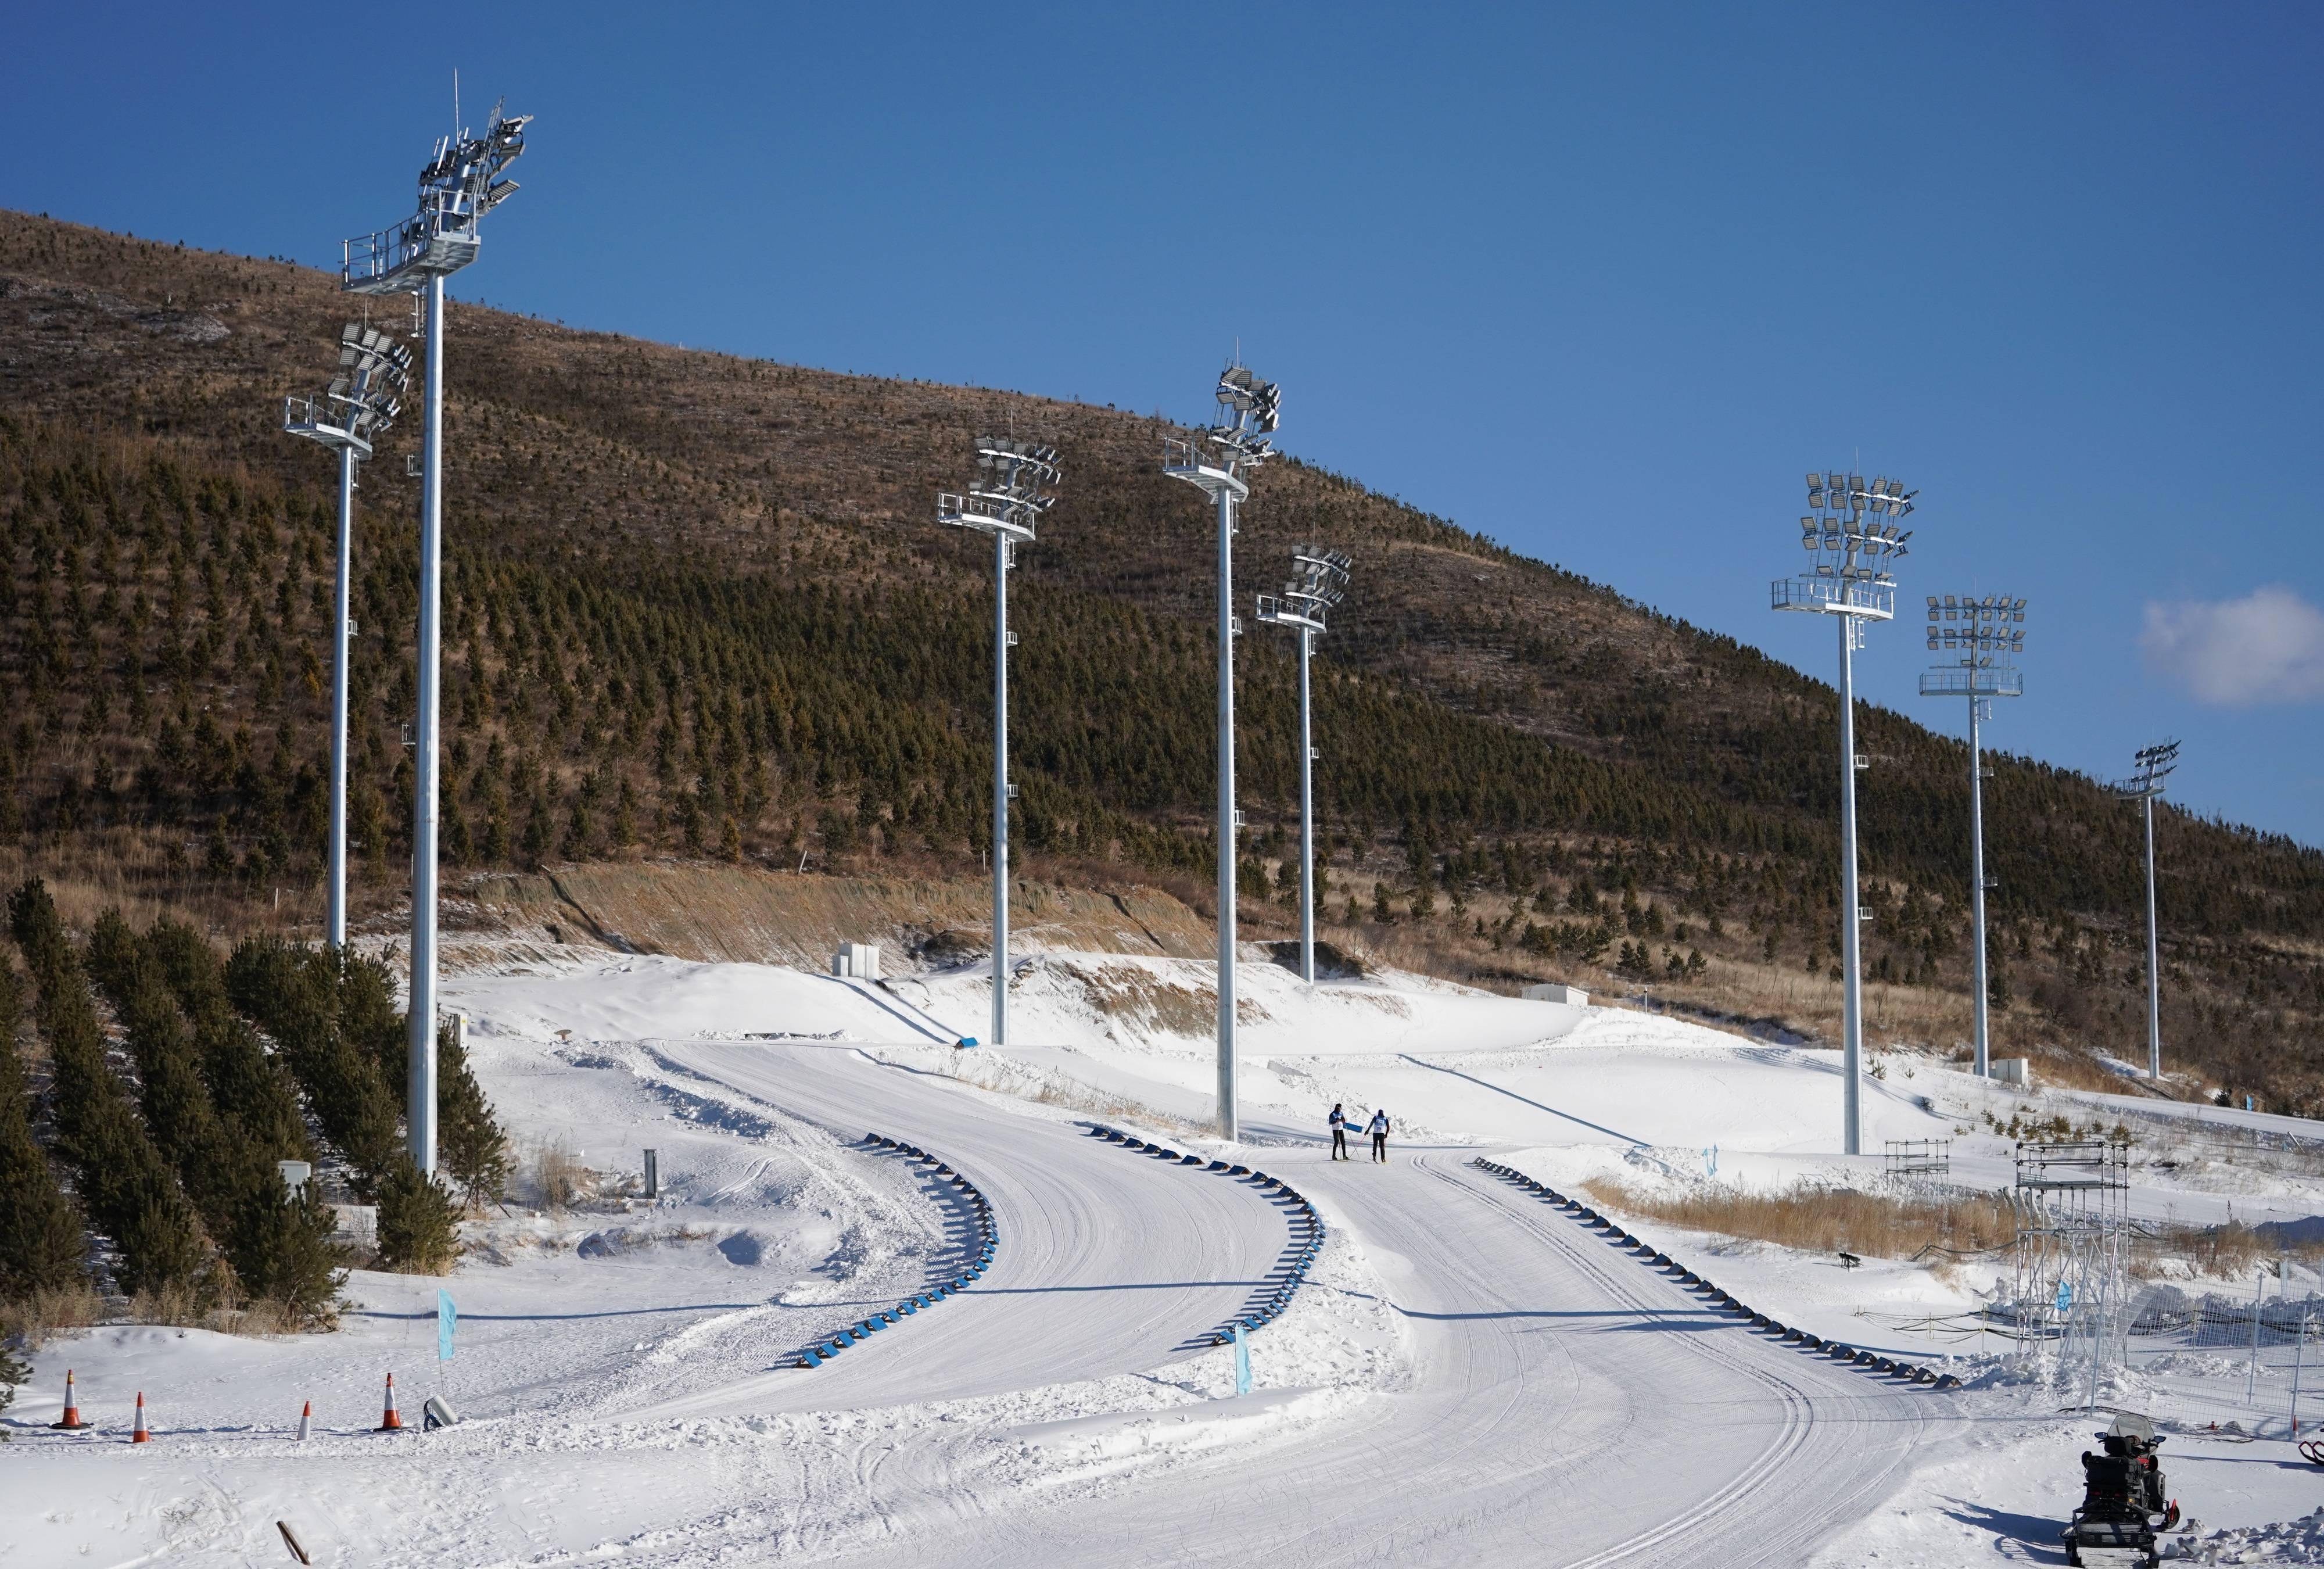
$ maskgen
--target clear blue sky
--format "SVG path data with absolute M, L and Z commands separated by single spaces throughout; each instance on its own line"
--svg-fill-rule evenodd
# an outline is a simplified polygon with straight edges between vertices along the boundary
M 2018 3 L 1999 5 L 1064 7 L 346 7 L 26 6 L 13 23 L 0 204 L 212 247 L 335 263 L 338 238 L 401 217 L 459 67 L 472 122 L 500 95 L 537 117 L 521 180 L 459 292 L 577 324 L 843 369 L 1005 386 L 1194 417 L 1229 342 L 1286 389 L 1286 447 L 1828 678 L 1829 629 L 1766 612 L 1767 578 L 1794 569 L 1803 473 L 1858 461 L 1923 490 L 1904 594 L 2005 588 L 2031 598 L 2027 691 L 1990 730 L 1997 745 L 2110 776 L 2147 740 L 2182 736 L 2181 803 L 2324 844 L 2323 404 L 2324 6 Z M 1912 696 L 1924 654 L 1910 618 L 1873 631 L 1858 690 L 1956 728 L 1960 707 Z

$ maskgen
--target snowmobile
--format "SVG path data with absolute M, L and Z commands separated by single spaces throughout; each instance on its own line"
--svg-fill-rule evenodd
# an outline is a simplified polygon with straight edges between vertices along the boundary
M 2123 1414 L 2100 1436 L 2103 1454 L 2082 1453 L 2086 1494 L 2063 1533 L 2068 1563 L 2073 1565 L 2135 1565 L 2151 1569 L 2161 1563 L 2157 1537 L 2180 1521 L 2179 1505 L 2165 1496 L 2165 1480 L 2154 1455 L 2163 1440 L 2155 1434 L 2152 1421 L 2144 1416 Z

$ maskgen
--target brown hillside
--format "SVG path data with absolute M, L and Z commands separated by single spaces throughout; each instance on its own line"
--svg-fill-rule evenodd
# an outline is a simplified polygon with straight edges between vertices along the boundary
M 447 715 L 453 860 L 475 871 L 669 852 L 845 872 L 959 876 L 981 852 L 984 560 L 928 517 L 976 429 L 1004 421 L 1060 445 L 1069 477 L 1044 540 L 1026 556 L 1019 741 L 1028 849 L 1050 877 L 1203 885 L 1209 602 L 1205 508 L 1156 471 L 1164 424 L 1150 417 L 1014 394 L 858 377 L 646 343 L 456 303 L 450 316 Z M 1825 1020 L 1833 922 L 1830 689 L 1757 654 L 1307 466 L 1265 469 L 1238 549 L 1245 591 L 1270 584 L 1291 540 L 1321 536 L 1357 557 L 1355 589 L 1326 648 L 1318 703 L 1335 922 L 1423 961 L 1491 981 L 1618 968 L 1683 1000 Z M 313 878 L 327 460 L 278 430 L 280 396 L 319 383 L 348 300 L 315 272 L 0 213 L 0 512 L 7 520 L 14 854 L 151 900 L 303 901 Z M 2163 813 L 2174 1041 L 2220 1079 L 2303 1098 L 2319 1080 L 2324 856 L 2286 841 Z M 2004 759 L 1988 800 L 2007 1033 L 2132 1049 L 2137 1038 L 2136 859 L 2121 809 L 2080 776 Z M 1960 1012 L 1966 818 L 1960 744 L 1877 707 L 1864 714 L 1864 824 L 1875 975 L 1910 998 L 1892 1029 L 1945 1044 Z M 364 477 L 356 808 L 371 901 L 393 900 L 404 764 L 393 738 L 410 701 L 410 427 Z M 1244 660 L 1253 872 L 1278 864 L 1292 823 L 1282 651 L 1255 636 Z

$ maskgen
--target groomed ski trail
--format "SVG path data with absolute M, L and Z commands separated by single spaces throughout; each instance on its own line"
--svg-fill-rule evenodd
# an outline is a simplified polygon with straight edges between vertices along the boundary
M 1192 1339 L 1240 1311 L 1280 1260 L 1286 1235 L 1283 1214 L 1257 1193 L 1147 1158 L 1132 1158 L 1073 1124 L 1025 1114 L 941 1076 L 873 1062 L 853 1047 L 658 1043 L 667 1061 L 849 1137 L 872 1127 L 925 1146 L 972 1179 L 991 1202 L 1001 1241 L 991 1270 L 967 1289 L 813 1370 L 778 1369 L 727 1385 L 604 1414 L 633 1421 L 875 1407 L 968 1398 L 1158 1368 L 1193 1353 Z
M 877 1505 L 890 1536 L 857 1563 L 908 1552 L 926 1564 L 1344 1563 L 1664 1566 L 1797 1564 L 1898 1483 L 1915 1445 L 1953 1425 L 1942 1394 L 1895 1387 L 1772 1343 L 1575 1224 L 1468 1169 L 1469 1150 L 1399 1152 L 1388 1166 L 1270 1150 L 1264 1164 L 1300 1186 L 1364 1242 L 1413 1338 L 1413 1388 L 1347 1398 L 1345 1417 L 1249 1445 L 1155 1458 L 1093 1496 L 1057 1504 L 908 1485 Z M 987 1104 L 945 1082 L 835 1053 L 692 1045 L 672 1049 L 690 1068 L 793 1112 L 844 1128 L 870 1118 L 949 1152 L 992 1196 L 1009 1241 L 984 1290 L 855 1352 L 858 1362 L 631 1412 L 640 1417 L 852 1407 L 1019 1389 L 1173 1361 L 1198 1300 L 1216 1317 L 1221 1296 L 1263 1273 L 1279 1224 L 1247 1195 Z M 1263 1334 L 1252 1352 L 1262 1385 L 1268 1360 Z

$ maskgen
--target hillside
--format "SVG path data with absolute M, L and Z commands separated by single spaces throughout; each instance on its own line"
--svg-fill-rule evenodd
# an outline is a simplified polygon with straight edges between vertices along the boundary
M 908 880 L 973 877 L 985 845 L 989 572 L 981 552 L 932 523 L 932 493 L 959 480 L 969 436 L 1004 420 L 1061 448 L 1068 479 L 1041 544 L 1022 555 L 1013 725 L 1030 872 L 1072 887 L 1158 886 L 1204 909 L 1211 672 L 1205 508 L 1157 473 L 1158 419 L 1014 394 L 852 376 L 639 342 L 455 303 L 449 363 L 447 854 L 470 873 L 660 854 Z M 347 301 L 318 272 L 0 213 L 0 622 L 10 713 L 0 813 L 15 863 L 50 876 L 65 901 L 196 905 L 224 928 L 312 920 L 319 846 L 330 493 L 327 460 L 277 429 L 281 394 L 320 383 Z M 1757 652 L 1296 461 L 1263 470 L 1238 549 L 1246 592 L 1271 584 L 1292 540 L 1319 536 L 1356 557 L 1354 590 L 1323 651 L 1316 717 L 1334 930 L 1431 968 L 1491 983 L 1622 971 L 1677 1002 L 1829 1028 L 1834 909 L 1833 693 Z M 2284 1107 L 2324 1105 L 2324 854 L 2167 808 L 2160 815 L 2172 1058 Z M 2060 1041 L 2134 1056 L 2141 1040 L 2136 846 L 2124 811 L 2088 779 L 2000 758 L 1987 803 L 2006 1047 Z M 1960 743 L 1874 706 L 1860 725 L 1875 1034 L 1946 1044 L 1965 1032 L 1965 760 Z M 408 424 L 364 476 L 358 552 L 355 787 L 361 909 L 388 912 L 402 889 L 415 545 Z M 1270 638 L 1245 646 L 1241 749 L 1255 931 L 1281 930 L 1283 909 L 1261 882 L 1296 833 L 1289 660 Z

